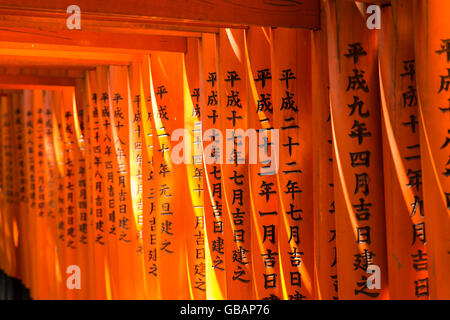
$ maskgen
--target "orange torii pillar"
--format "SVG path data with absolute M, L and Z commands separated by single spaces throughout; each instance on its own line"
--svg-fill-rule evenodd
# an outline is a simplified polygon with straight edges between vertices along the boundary
M 421 290 L 429 289 L 429 299 L 450 299 L 450 156 L 450 21 L 450 2 L 443 0 L 414 0 L 414 22 L 415 52 L 417 79 L 417 89 L 419 101 L 419 110 L 418 121 L 420 125 L 420 136 L 425 228 L 421 225 L 415 226 L 415 232 L 426 239 L 429 277 L 424 279 L 420 282 Z
M 216 34 L 203 34 L 201 44 L 201 67 L 200 103 L 202 119 L 203 145 L 203 165 L 204 207 L 206 238 L 205 250 L 206 257 L 205 262 L 206 266 L 207 288 L 207 299 L 224 300 L 227 296 L 226 268 L 225 259 L 224 232 L 222 227 L 225 217 L 223 209 L 224 203 L 221 192 L 222 188 L 222 166 L 219 160 L 224 154 L 219 152 L 223 142 L 218 130 L 221 119 L 224 115 L 219 110 L 219 87 L 217 79 L 218 67 L 218 40 Z
M 186 250 L 186 242 L 183 238 L 186 231 L 185 225 L 184 194 L 187 185 L 186 174 L 182 164 L 173 162 L 172 153 L 176 144 L 178 144 L 177 139 L 172 140 L 172 136 L 175 130 L 184 126 L 183 65 L 183 55 L 178 53 L 160 53 L 151 55 L 150 60 L 154 93 L 152 97 L 156 103 L 152 103 L 153 113 L 153 124 L 156 131 L 154 138 L 154 171 L 156 203 L 155 211 L 156 215 L 157 274 L 161 299 L 185 299 L 189 296 L 187 271 Z
M 331 98 L 331 113 L 334 155 L 334 180 L 336 220 L 336 235 L 338 255 L 339 299 L 388 299 L 385 232 L 383 176 L 382 171 L 382 160 L 378 74 L 378 39 L 376 30 L 369 30 L 366 26 L 366 22 L 354 3 L 342 0 L 328 1 L 326 6 L 328 38 L 328 54 Z M 373 267 L 373 282 L 368 284 L 367 279 L 372 275 L 366 271 Z
M 100 116 L 100 134 L 102 146 L 104 150 L 102 154 L 103 172 L 103 191 L 105 224 L 106 270 L 105 268 L 107 282 L 109 278 L 110 297 L 113 299 L 119 299 L 120 295 L 120 290 L 119 285 L 120 281 L 118 259 L 118 245 L 117 226 L 118 222 L 116 216 L 118 209 L 115 203 L 114 190 L 117 169 L 114 161 L 116 157 L 110 117 L 112 106 L 112 92 L 110 87 L 109 74 L 109 69 L 105 66 L 100 66 L 96 68 L 96 86 L 98 94 L 97 103 Z
M 159 286 L 157 267 L 157 249 L 156 238 L 157 234 L 156 219 L 156 194 L 154 164 L 154 147 L 156 132 L 153 122 L 153 110 L 157 109 L 151 72 L 150 60 L 150 56 L 144 56 L 141 66 L 142 80 L 142 95 L 141 99 L 142 117 L 142 128 L 143 132 L 141 141 L 142 147 L 143 202 L 144 209 L 143 213 L 144 225 L 143 224 L 144 258 L 145 275 L 148 298 L 155 300 L 161 298 Z
M 87 144 L 87 153 L 90 164 L 89 177 L 91 188 L 90 192 L 92 213 L 90 218 L 92 222 L 88 234 L 91 240 L 90 254 L 93 254 L 92 260 L 93 268 L 95 275 L 95 288 L 91 293 L 94 299 L 102 299 L 111 298 L 107 296 L 107 281 L 105 268 L 106 256 L 106 220 L 107 218 L 105 209 L 106 205 L 103 191 L 105 187 L 102 180 L 104 174 L 102 160 L 104 148 L 101 131 L 102 124 L 100 120 L 101 116 L 100 114 L 101 110 L 99 101 L 100 97 L 97 86 L 95 70 L 89 70 L 86 74 L 86 95 L 87 101 L 84 112 L 88 115 L 87 129 L 88 135 L 86 138 Z
M 223 223 L 227 285 L 227 299 L 253 299 L 253 291 L 251 244 L 252 232 L 250 216 L 250 196 L 249 191 L 247 157 L 249 153 L 245 149 L 245 132 L 248 126 L 247 121 L 248 108 L 247 97 L 247 77 L 245 55 L 244 30 L 236 29 L 221 29 L 219 35 L 219 68 L 217 77 L 220 90 L 218 94 L 219 103 L 220 125 L 222 132 L 224 149 L 220 150 L 223 155 L 223 163 L 220 174 L 222 178 L 222 185 L 218 185 L 223 201 Z
M 312 172 L 311 113 L 311 36 L 309 31 L 278 28 L 272 30 L 271 41 L 272 89 L 272 98 L 274 109 L 274 128 L 278 130 L 279 136 L 279 166 L 277 174 L 278 193 L 280 208 L 278 238 L 281 280 L 283 287 L 283 299 L 295 300 L 314 299 L 314 270 L 313 207 Z
M 419 127 L 417 117 L 417 103 L 415 81 L 414 46 L 412 27 L 412 6 L 410 1 L 406 0 L 392 2 L 392 7 L 383 8 L 382 15 L 382 25 L 380 35 L 380 80 L 382 104 L 383 154 L 385 193 L 386 223 L 386 239 L 387 243 L 390 299 L 410 299 L 423 298 L 428 299 L 428 292 L 422 284 L 427 277 L 427 272 L 425 239 L 420 231 L 424 221 L 422 189 L 420 178 L 421 167 L 420 160 Z
M 312 109 L 313 160 L 314 218 L 314 255 L 315 271 L 314 286 L 316 299 L 337 299 L 338 294 L 336 233 L 335 222 L 335 211 L 333 173 L 333 157 L 329 89 L 326 17 L 323 9 L 321 13 L 321 29 L 312 33 L 311 57 L 312 61 L 312 90 L 313 94 Z
M 252 247 L 253 276 L 256 299 L 280 299 L 282 295 L 282 288 L 277 235 L 280 229 L 278 216 L 282 214 L 279 205 L 276 169 L 278 165 L 275 160 L 277 151 L 274 147 L 278 146 L 278 137 L 275 133 L 273 120 L 274 106 L 272 99 L 271 43 L 271 33 L 269 28 L 257 27 L 252 27 L 247 30 L 245 48 L 247 63 L 249 98 L 248 126 L 258 134 L 254 142 L 257 146 L 255 155 L 256 163 L 249 163 L 249 182 L 251 197 L 251 215 L 253 227 Z M 271 227 L 275 229 L 275 239 L 266 236 Z
M 143 299 L 147 298 L 147 284 L 145 272 L 144 236 L 144 202 L 143 197 L 144 191 L 143 162 L 143 154 L 142 139 L 144 134 L 142 116 L 142 104 L 145 103 L 145 98 L 142 85 L 142 65 L 141 61 L 135 61 L 129 66 L 130 84 L 131 97 L 130 97 L 132 108 L 130 108 L 129 122 L 130 124 L 130 141 L 129 145 L 130 151 L 130 174 L 129 178 L 131 183 L 133 216 L 136 228 L 135 255 L 136 255 L 135 268 L 136 279 L 142 283 L 138 288 L 136 299 Z
M 204 199 L 202 149 L 202 131 L 200 97 L 203 92 L 200 92 L 200 39 L 188 39 L 187 48 L 183 61 L 184 118 L 184 156 L 188 190 L 185 200 L 188 206 L 186 213 L 187 259 L 188 267 L 187 271 L 189 279 L 189 291 L 191 299 L 202 300 L 206 299 L 206 268 L 205 261 L 206 257 L 205 238 L 204 207 Z

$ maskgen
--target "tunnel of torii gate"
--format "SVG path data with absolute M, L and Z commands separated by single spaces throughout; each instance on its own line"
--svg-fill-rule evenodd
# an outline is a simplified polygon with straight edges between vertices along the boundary
M 297 300 L 450 299 L 450 0 L 303 0 L 240 1 L 162 0 L 135 1 L 77 0 L 71 5 L 55 0 L 0 0 L 0 299 L 70 299 Z

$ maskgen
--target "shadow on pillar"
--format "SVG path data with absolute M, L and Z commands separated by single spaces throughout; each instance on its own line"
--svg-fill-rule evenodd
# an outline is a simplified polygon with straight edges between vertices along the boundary
M 30 295 L 29 289 L 24 286 L 20 280 L 9 276 L 2 270 L 0 270 L 0 300 L 31 300 Z

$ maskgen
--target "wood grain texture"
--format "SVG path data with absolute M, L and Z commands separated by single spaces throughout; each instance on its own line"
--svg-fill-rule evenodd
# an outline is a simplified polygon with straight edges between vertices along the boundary
M 356 2 L 359 2 L 367 4 L 372 4 L 385 5 L 392 4 L 390 3 L 396 0 L 391 1 L 393 0 L 357 0 Z M 354 2 L 356 1 L 354 0 L 347 0 L 345 1 L 350 1 Z
M 10 75 L 0 74 L 0 88 L 29 88 L 30 85 L 34 88 L 38 87 L 57 86 L 74 86 L 75 83 L 74 78 L 60 77 L 45 77 L 21 75 Z
M 150 0 L 137 0 L 133 1 L 121 0 L 114 1 L 114 5 L 108 0 L 91 1 L 87 0 L 78 0 L 76 4 L 80 7 L 82 16 L 97 15 L 129 17 L 133 16 L 150 17 L 156 20 L 191 21 L 198 21 L 204 23 L 227 23 L 241 25 L 257 25 L 287 27 L 299 27 L 315 29 L 319 27 L 319 0 L 249 0 L 245 1 L 233 0 Z M 49 0 L 20 0 L 16 1 L 2 0 L 0 4 L 1 8 L 24 9 L 30 9 L 38 11 L 52 11 L 66 14 L 68 3 Z
M 2 41 L 32 43 L 36 44 L 63 45 L 86 47 L 92 47 L 106 49 L 122 49 L 144 51 L 144 52 L 153 51 L 186 52 L 186 37 L 156 35 L 130 34 L 107 32 L 100 32 L 78 31 L 74 32 L 70 30 L 44 31 L 33 28 L 22 28 L 18 27 L 10 28 L 6 28 L 0 27 L 0 37 Z

